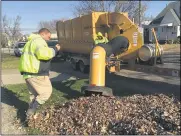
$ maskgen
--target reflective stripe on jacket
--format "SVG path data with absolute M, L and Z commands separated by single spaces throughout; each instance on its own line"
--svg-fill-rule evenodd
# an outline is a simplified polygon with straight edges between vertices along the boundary
M 20 59 L 19 70 L 23 75 L 49 75 L 50 63 L 51 60 L 56 54 L 58 52 L 56 48 L 49 48 L 45 40 L 39 35 L 32 34 L 28 39 L 28 41 L 25 45 L 23 49 L 22 54 Z

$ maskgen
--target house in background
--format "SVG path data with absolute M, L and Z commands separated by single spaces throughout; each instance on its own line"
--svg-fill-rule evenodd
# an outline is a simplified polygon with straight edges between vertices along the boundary
M 154 28 L 156 32 L 157 38 L 160 44 L 165 43 L 168 41 L 172 41 L 176 39 L 180 36 L 180 1 L 176 1 L 168 4 L 156 17 L 151 21 L 149 25 L 143 25 L 144 31 L 144 41 L 145 43 L 149 43 L 150 41 L 154 41 L 154 39 L 153 35 L 151 31 L 151 28 Z

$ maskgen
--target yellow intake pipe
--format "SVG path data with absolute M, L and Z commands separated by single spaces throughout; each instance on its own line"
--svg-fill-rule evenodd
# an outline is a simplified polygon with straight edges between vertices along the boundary
M 90 59 L 90 71 L 89 84 L 92 86 L 105 86 L 105 70 L 106 64 L 105 62 L 106 58 L 106 54 L 105 49 L 100 46 L 96 46 L 91 52 Z
M 93 94 L 99 94 L 105 96 L 113 96 L 113 93 L 111 88 L 107 87 L 105 87 L 105 83 L 106 61 L 106 52 L 104 48 L 100 46 L 95 46 L 92 50 L 90 54 L 90 70 L 89 85 L 84 86 L 81 88 L 81 92 L 83 92 L 85 96 L 91 96 Z

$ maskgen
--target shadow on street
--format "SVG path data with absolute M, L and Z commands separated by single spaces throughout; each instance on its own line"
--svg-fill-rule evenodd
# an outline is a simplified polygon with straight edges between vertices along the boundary
M 144 74 L 137 76 L 138 78 L 131 78 L 118 75 L 112 73 L 106 72 L 106 78 L 105 80 L 106 86 L 112 88 L 113 90 L 114 95 L 121 96 L 137 94 L 144 94 L 142 95 L 149 94 L 162 93 L 168 95 L 173 95 L 180 99 L 180 85 L 172 84 L 167 83 L 159 81 L 155 81 L 140 79 L 139 80 L 139 76 L 146 76 L 148 75 Z M 89 78 L 89 74 L 84 74 L 78 71 L 73 71 L 70 64 L 67 62 L 62 62 L 60 63 L 56 63 L 52 64 L 52 71 L 54 71 L 62 73 L 66 73 L 69 75 L 77 77 L 80 79 L 87 79 Z M 87 82 L 86 80 L 85 84 L 89 84 L 88 80 Z
M 117 75 L 113 74 L 106 73 L 106 86 L 112 88 L 113 90 L 113 94 L 117 96 L 121 96 L 137 94 L 147 95 L 150 94 L 155 94 L 162 93 L 166 95 L 171 96 L 173 95 L 179 99 L 180 99 L 180 85 L 170 84 L 162 82 L 156 81 L 147 80 L 139 79 L 130 78 Z

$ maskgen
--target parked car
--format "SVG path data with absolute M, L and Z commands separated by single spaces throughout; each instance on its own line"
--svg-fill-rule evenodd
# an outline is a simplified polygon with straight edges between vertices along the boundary
M 20 57 L 22 53 L 22 51 L 26 43 L 27 42 L 17 42 L 14 47 L 14 52 L 15 56 Z
M 58 40 L 51 40 L 47 41 L 47 43 L 49 47 L 54 47 L 57 43 L 58 45 Z

